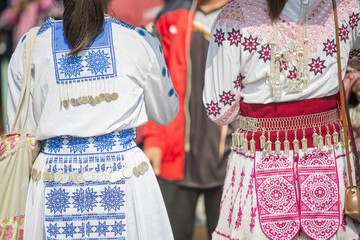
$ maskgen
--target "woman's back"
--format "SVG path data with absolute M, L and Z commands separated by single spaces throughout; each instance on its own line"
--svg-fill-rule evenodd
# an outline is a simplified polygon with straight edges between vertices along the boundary
M 39 140 L 64 135 L 70 135 L 82 137 L 95 136 L 118 130 L 137 127 L 146 123 L 148 119 L 161 124 L 169 124 L 175 116 L 177 111 L 177 99 L 162 53 L 159 41 L 151 34 L 143 29 L 135 28 L 115 18 L 109 17 L 105 19 L 103 31 L 90 45 L 76 55 L 67 55 L 71 48 L 64 36 L 63 21 L 55 21 L 50 18 L 43 24 L 38 34 L 34 51 L 33 70 L 33 78 L 31 105 L 34 113 L 31 117 L 31 130 L 36 132 L 36 136 Z M 14 81 L 10 81 L 10 88 L 20 88 L 21 79 L 14 76 L 21 76 L 22 66 L 21 56 L 24 44 L 20 43 L 14 54 L 13 59 L 10 64 L 10 68 Z M 17 94 L 10 90 L 10 102 L 17 103 Z M 8 112 L 10 123 L 15 112 Z

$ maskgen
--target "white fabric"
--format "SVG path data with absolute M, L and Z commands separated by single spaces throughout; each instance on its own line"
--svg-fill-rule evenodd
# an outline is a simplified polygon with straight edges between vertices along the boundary
M 239 113 L 239 105 L 240 101 L 250 104 L 267 104 L 276 102 L 269 80 L 270 70 L 270 59 L 262 59 L 260 51 L 271 44 L 273 28 L 268 13 L 266 1 L 256 0 L 232 0 L 225 6 L 212 27 L 209 50 L 207 59 L 203 97 L 204 105 L 208 112 L 209 118 L 218 124 L 225 125 L 235 120 Z M 251 180 L 254 169 L 254 159 L 241 153 L 232 152 L 229 159 L 218 225 L 213 236 L 213 240 L 227 240 L 231 239 L 246 240 L 252 239 L 263 240 L 267 239 L 260 226 L 255 185 Z M 310 1 L 312 7 L 317 6 L 311 17 L 313 22 L 308 24 L 308 29 L 313 35 L 309 35 L 309 61 L 310 81 L 308 86 L 300 93 L 288 93 L 284 91 L 288 72 L 282 72 L 280 80 L 282 91 L 280 102 L 294 102 L 299 100 L 320 98 L 336 94 L 339 90 L 338 81 L 336 52 L 328 53 L 324 46 L 335 39 L 331 1 L 314 0 Z M 344 34 L 341 43 L 341 58 L 344 75 L 349 58 L 349 53 L 353 51 L 353 60 L 360 56 L 356 54 L 360 46 L 359 29 L 359 22 L 351 22 L 360 14 L 359 3 L 355 0 L 338 0 L 339 27 L 348 31 L 347 39 Z M 292 37 L 301 42 L 301 32 L 297 31 L 298 27 L 294 26 L 299 19 L 299 12 L 300 0 L 288 0 L 279 22 L 280 29 L 287 32 L 279 33 L 280 40 L 285 36 Z M 343 240 L 348 239 L 358 239 L 359 235 L 357 227 L 352 219 L 346 218 L 341 214 L 340 228 L 331 239 Z M 343 149 L 339 149 L 335 152 L 338 172 L 340 199 L 343 210 L 345 187 L 347 183 L 347 174 Z M 246 43 L 248 39 L 256 40 L 257 45 L 252 51 L 246 50 Z M 309 239 L 302 230 L 294 239 Z M 280 44 L 280 54 L 284 53 L 287 39 L 284 44 Z M 256 151 L 255 156 L 263 156 L 263 151 Z M 233 34 L 241 35 L 241 41 L 235 39 Z M 321 60 L 324 65 L 319 64 L 315 67 L 316 60 Z M 328 18 L 323 19 L 324 15 Z
M 241 5 L 238 14 L 244 14 L 246 21 L 237 23 L 229 21 L 221 24 L 216 20 L 212 29 L 209 49 L 207 59 L 203 97 L 205 108 L 212 102 L 219 103 L 224 92 L 226 93 L 230 90 L 236 102 L 242 101 L 246 103 L 258 103 L 265 104 L 277 102 L 273 95 L 269 80 L 270 70 L 270 60 L 264 61 L 259 58 L 259 51 L 270 43 L 270 39 L 264 38 L 272 35 L 273 28 L 271 24 L 257 27 L 258 32 L 254 33 L 248 29 L 253 27 L 250 21 L 256 16 L 262 16 L 265 14 L 264 9 L 257 9 L 258 12 L 251 12 L 256 8 L 247 6 L 259 2 L 266 7 L 264 1 L 257 0 L 253 0 L 249 2 L 241 0 L 230 1 L 229 5 Z M 319 36 L 310 37 L 310 44 L 316 44 L 317 48 L 316 52 L 309 54 L 309 66 L 315 59 L 325 60 L 325 66 L 327 67 L 322 69 L 322 73 L 318 72 L 310 71 L 310 81 L 308 86 L 300 93 L 285 93 L 285 74 L 281 71 L 280 78 L 280 83 L 282 87 L 282 94 L 280 102 L 294 101 L 308 99 L 320 98 L 336 94 L 339 90 L 337 71 L 337 66 L 336 51 L 333 55 L 327 54 L 324 48 L 325 39 L 334 40 L 333 26 L 324 39 L 319 39 Z M 347 26 L 349 33 L 348 39 L 341 41 L 342 63 L 342 70 L 344 76 L 349 57 L 348 53 L 352 50 L 359 48 L 360 40 L 358 35 L 359 25 L 355 26 L 352 30 L 348 25 L 349 17 L 346 12 L 339 11 L 339 26 Z M 219 114 L 209 114 L 209 118 L 220 124 L 224 125 L 232 122 L 236 114 L 232 108 L 234 104 L 219 104 Z M 300 1 L 296 0 L 289 0 L 285 6 L 283 17 L 286 15 L 294 24 L 299 17 L 299 13 Z M 257 38 L 258 46 L 250 54 L 248 50 L 244 50 L 244 40 L 250 38 Z M 299 38 L 301 37 L 301 27 L 298 32 L 287 27 L 287 23 L 280 21 L 282 32 L 286 27 L 289 32 L 279 33 L 279 41 L 284 35 L 297 33 Z M 230 44 L 228 32 L 238 31 L 242 36 L 241 41 L 237 44 Z M 219 45 L 215 40 L 215 36 L 219 30 L 225 32 L 224 36 L 225 40 Z M 242 87 L 234 88 L 234 82 L 238 77 L 240 73 L 244 78 L 242 82 Z M 324 28 L 321 24 L 309 24 L 308 27 L 316 30 Z M 332 10 L 332 4 L 329 0 L 327 7 L 324 11 L 328 12 Z M 216 121 L 225 114 L 229 115 L 226 121 Z M 311 6 L 315 5 L 320 7 L 319 1 L 311 1 Z M 330 15 L 327 23 L 333 23 L 333 15 Z M 356 7 L 353 12 L 356 14 L 360 12 Z M 280 53 L 283 53 L 285 49 L 281 46 Z M 346 5 L 342 3 L 340 9 Z M 246 25 L 240 29 L 239 25 Z M 349 1 L 353 4 L 358 1 Z M 297 8 L 298 11 L 292 10 Z M 320 11 L 323 9 L 316 9 Z
M 231 183 L 233 170 L 235 169 L 235 174 L 239 176 L 244 168 L 244 175 L 242 190 L 234 200 L 230 198 L 232 192 L 229 192 L 227 197 L 223 203 L 220 216 L 219 223 L 216 230 L 218 232 L 213 234 L 213 240 L 227 240 L 231 239 L 246 240 L 256 239 L 257 240 L 265 240 L 269 239 L 262 231 L 259 221 L 258 213 L 257 209 L 254 218 L 254 226 L 251 227 L 252 214 L 251 210 L 252 208 L 257 208 L 257 199 L 255 195 L 255 187 L 254 183 L 252 183 L 254 192 L 249 194 L 248 190 L 251 182 L 251 176 L 254 169 L 254 158 L 249 157 L 233 152 L 230 157 L 229 160 L 227 176 L 225 180 L 224 191 L 222 199 L 224 199 L 225 192 L 229 187 Z M 359 235 L 357 228 L 359 227 L 349 218 L 343 219 L 343 214 L 340 214 L 340 228 L 334 236 L 329 239 L 334 240 L 343 240 L 358 239 Z M 345 183 L 348 187 L 348 182 L 346 178 L 347 171 L 346 166 L 346 158 L 344 149 L 340 148 L 336 151 L 335 156 L 343 156 L 337 158 L 337 166 L 339 177 L 339 189 L 341 201 L 341 213 L 344 208 Z M 239 217 L 239 206 L 242 210 L 241 219 L 241 224 L 238 231 L 234 230 L 232 231 L 230 237 L 227 232 L 221 233 L 222 229 L 234 229 L 236 222 Z M 302 230 L 294 239 L 299 240 L 311 240 Z M 234 185 L 235 187 L 234 196 L 239 189 L 241 177 L 236 177 Z M 231 206 L 233 206 L 232 220 L 230 228 L 228 220 Z M 255 154 L 262 154 L 260 151 Z M 235 202 L 231 205 L 232 200 Z
M 171 240 L 173 237 L 170 225 L 164 203 L 155 175 L 151 167 L 145 174 L 138 177 L 133 176 L 125 180 L 126 224 L 126 239 L 133 240 Z M 27 205 L 25 215 L 25 236 L 24 240 L 38 240 L 45 239 L 44 219 L 45 209 L 45 185 L 42 178 L 38 181 L 30 180 L 29 191 L 27 199 Z M 136 166 L 144 161 L 150 163 L 142 151 L 136 147 L 123 153 L 125 161 L 125 166 L 130 167 Z M 41 152 L 34 165 L 34 168 L 46 173 L 46 160 L 47 156 Z
M 31 132 L 35 133 L 38 140 L 64 135 L 69 135 L 81 137 L 86 137 L 100 135 L 119 130 L 141 126 L 149 120 L 155 123 L 164 125 L 168 124 L 175 118 L 178 111 L 178 101 L 176 93 L 169 97 L 168 93 L 173 87 L 169 76 L 162 76 L 162 69 L 166 65 L 160 48 L 160 44 L 158 40 L 145 31 L 146 36 L 141 36 L 136 29 L 130 29 L 112 22 L 112 34 L 115 53 L 117 73 L 115 90 L 120 95 L 116 101 L 104 102 L 93 107 L 88 104 L 70 108 L 66 110 L 61 106 L 58 86 L 56 82 L 53 56 L 52 51 L 52 33 L 50 29 L 37 36 L 35 47 L 33 66 L 33 82 L 31 94 L 30 127 Z M 22 79 L 23 67 L 21 63 L 24 42 L 20 41 L 13 55 L 9 65 L 9 88 L 7 108 L 8 122 L 7 132 L 14 118 L 19 96 Z

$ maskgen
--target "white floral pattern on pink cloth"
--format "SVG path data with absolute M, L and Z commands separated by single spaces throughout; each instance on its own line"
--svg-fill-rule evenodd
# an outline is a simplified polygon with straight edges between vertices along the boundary
M 21 240 L 23 239 L 24 229 L 23 231 L 24 223 L 24 215 L 20 215 L 22 216 L 16 216 L 3 221 L 0 224 L 0 239 L 3 240 Z

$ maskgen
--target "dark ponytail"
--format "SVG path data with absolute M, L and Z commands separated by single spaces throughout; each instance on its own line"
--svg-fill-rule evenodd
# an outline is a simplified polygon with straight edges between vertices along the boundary
M 267 1 L 269 8 L 269 15 L 274 23 L 279 17 L 284 8 L 285 4 L 286 4 L 287 0 L 267 0 Z
M 64 6 L 63 23 L 65 36 L 70 45 L 71 45 L 72 49 L 69 53 L 69 55 L 74 55 L 78 53 L 89 45 L 101 32 L 103 28 L 104 22 L 104 16 L 107 11 L 107 5 L 110 0 L 63 0 Z

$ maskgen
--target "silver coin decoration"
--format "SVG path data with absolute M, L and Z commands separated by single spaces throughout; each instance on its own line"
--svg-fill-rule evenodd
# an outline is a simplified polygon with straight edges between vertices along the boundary
M 133 173 L 135 177 L 139 177 L 140 175 L 138 168 L 139 167 L 134 167 L 133 169 Z
M 122 171 L 124 177 L 126 178 L 130 178 L 132 176 L 132 172 L 131 169 L 126 167 L 126 168 L 123 169 L 123 173 Z
M 92 181 L 93 177 L 92 173 L 90 172 L 85 172 L 84 175 L 84 180 L 87 181 Z
M 56 172 L 54 175 L 54 181 L 56 182 L 60 182 L 62 178 L 62 174 L 60 172 Z

